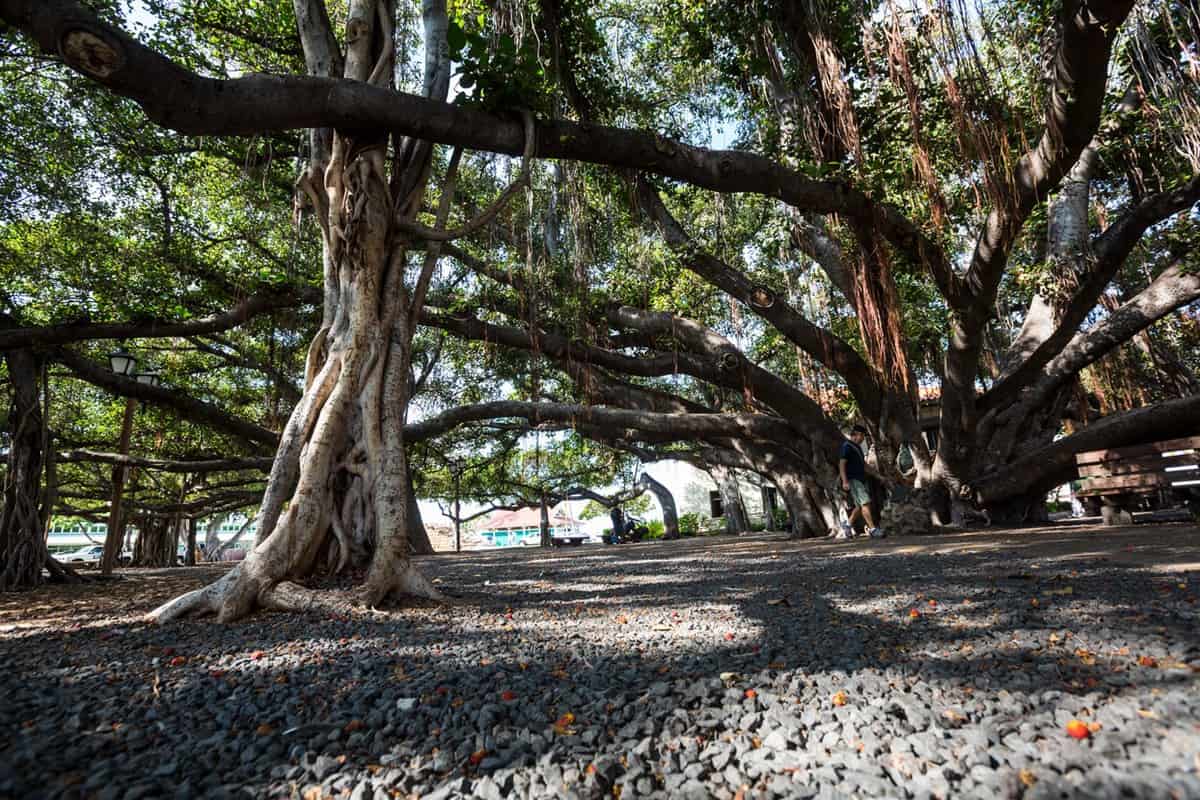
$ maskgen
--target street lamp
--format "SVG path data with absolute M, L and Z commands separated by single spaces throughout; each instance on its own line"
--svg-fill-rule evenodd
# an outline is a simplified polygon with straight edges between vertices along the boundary
M 160 374 L 158 370 L 152 369 L 147 369 L 146 371 L 138 373 L 133 376 L 139 384 L 147 385 L 153 387 L 157 387 L 160 383 Z
M 112 493 L 105 546 L 101 564 L 102 575 L 110 575 L 124 538 L 124 528 L 121 505 L 127 469 L 119 460 L 113 467 L 112 478 Z M 159 371 L 151 368 L 136 373 L 137 358 L 122 347 L 108 355 L 111 368 L 116 375 L 133 379 L 139 384 L 156 388 L 160 382 Z M 122 458 L 128 455 L 136 404 L 135 397 L 127 397 L 119 443 L 119 454 Z
M 123 347 L 119 347 L 118 349 L 109 354 L 109 361 L 111 370 L 116 374 L 121 375 L 132 375 L 137 366 L 137 358 Z

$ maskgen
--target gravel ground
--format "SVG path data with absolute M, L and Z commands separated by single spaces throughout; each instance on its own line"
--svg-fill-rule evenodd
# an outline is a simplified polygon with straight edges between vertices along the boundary
M 215 569 L 131 571 L 119 582 L 0 597 L 0 797 L 350 797 L 357 800 L 460 797 L 821 797 L 1200 797 L 1200 624 L 1200 530 L 1186 526 L 1142 526 L 1135 532 L 984 533 L 934 539 L 800 543 L 765 536 L 432 558 L 424 566 L 458 601 L 343 619 L 265 613 L 229 627 L 193 620 L 158 629 L 137 617 L 163 599 L 219 574 Z M 1067 735 L 1071 720 L 1083 722 L 1084 739 Z

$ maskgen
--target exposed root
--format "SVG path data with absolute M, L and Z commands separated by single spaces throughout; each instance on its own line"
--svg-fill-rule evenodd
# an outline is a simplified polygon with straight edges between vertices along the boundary
M 45 560 L 45 566 L 49 573 L 51 582 L 74 583 L 81 583 L 90 582 L 91 578 L 82 575 L 71 567 L 58 561 L 54 557 L 47 554 Z
M 390 597 L 406 595 L 431 600 L 442 603 L 448 602 L 448 598 L 410 562 L 397 574 L 389 580 L 385 581 L 376 580 L 368 582 L 364 587 L 361 597 L 362 603 L 369 607 L 378 607 Z
M 186 593 L 167 602 L 150 612 L 146 617 L 147 621 L 162 625 L 186 617 L 220 613 L 224 602 L 241 573 L 241 564 L 208 586 Z
M 331 527 L 335 537 L 338 553 L 338 559 L 336 565 L 332 571 L 336 574 L 341 573 L 346 566 L 350 558 L 350 539 L 343 527 L 338 513 L 335 509 L 330 515 Z
M 395 592 L 423 598 L 440 602 L 445 602 L 447 598 L 425 575 L 410 564 L 398 579 Z
M 289 581 L 283 581 L 260 595 L 260 603 L 263 608 L 277 611 L 303 613 L 312 611 L 338 615 L 351 615 L 360 610 L 353 601 L 342 594 L 334 591 L 310 589 Z

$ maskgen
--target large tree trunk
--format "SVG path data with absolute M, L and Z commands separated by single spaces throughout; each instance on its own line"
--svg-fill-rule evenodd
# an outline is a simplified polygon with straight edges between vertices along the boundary
M 553 543 L 549 515 L 548 499 L 546 493 L 543 491 L 539 505 L 539 529 L 540 547 L 551 547 Z
M 408 477 L 408 530 L 411 552 L 416 555 L 428 555 L 434 552 L 433 546 L 423 522 L 410 469 Z
M 176 524 L 173 518 L 160 515 L 145 514 L 138 521 L 138 535 L 134 549 L 133 558 L 134 565 L 146 567 L 165 567 L 174 566 L 176 557 Z
M 151 613 L 161 623 L 185 614 L 215 612 L 223 622 L 244 616 L 258 606 L 293 609 L 345 604 L 293 583 L 320 570 L 339 572 L 350 566 L 369 567 L 358 599 L 373 606 L 401 592 L 439 599 L 441 595 L 410 563 L 413 499 L 402 428 L 410 397 L 411 346 L 416 317 L 438 252 L 432 247 L 413 290 L 404 283 L 411 236 L 405 230 L 422 206 L 433 150 L 425 141 L 398 140 L 389 181 L 387 131 L 314 132 L 311 162 L 298 184 L 313 207 L 323 235 L 325 302 L 323 324 L 310 348 L 304 393 L 288 423 L 265 494 L 257 544 L 242 563 L 213 585 L 177 598 Z M 394 8 L 381 0 L 354 0 L 349 4 L 343 77 L 391 86 Z M 446 9 L 444 0 L 425 0 L 427 70 L 426 95 L 443 98 L 447 90 L 449 66 L 445 51 Z M 310 73 L 335 73 L 337 54 L 319 4 L 295 0 Z M 438 224 L 444 224 L 453 190 L 445 189 Z
M 664 525 L 664 538 L 673 540 L 680 537 L 676 504 L 670 491 L 661 483 L 647 473 L 643 471 L 639 479 L 640 483 L 654 495 L 659 504 L 663 515 Z
M 0 510 L 0 590 L 22 589 L 36 586 L 42 582 L 42 568 L 48 559 L 43 534 L 41 501 L 43 460 L 46 432 L 38 395 L 38 362 L 30 350 L 12 350 L 4 353 L 13 390 L 12 407 L 9 414 L 10 446 L 3 476 L 3 506 Z
M 220 548 L 220 544 L 219 533 L 221 528 L 231 515 L 230 513 L 222 513 L 210 517 L 206 523 L 204 547 L 205 559 L 209 561 L 213 561 L 215 555 Z
M 186 518 L 186 524 L 187 548 L 185 553 L 184 562 L 185 566 L 196 566 L 197 534 L 197 520 L 194 518 Z
M 710 468 L 712 476 L 717 484 L 721 499 L 726 531 L 730 534 L 736 534 L 748 532 L 750 528 L 737 477 L 733 469 L 722 466 L 714 466 Z

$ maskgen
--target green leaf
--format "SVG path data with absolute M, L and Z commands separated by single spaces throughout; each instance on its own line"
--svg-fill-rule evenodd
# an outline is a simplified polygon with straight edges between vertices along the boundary
M 467 35 L 463 28 L 456 22 L 451 21 L 448 26 L 446 38 L 449 51 L 452 57 L 461 52 L 466 45 L 467 41 Z

